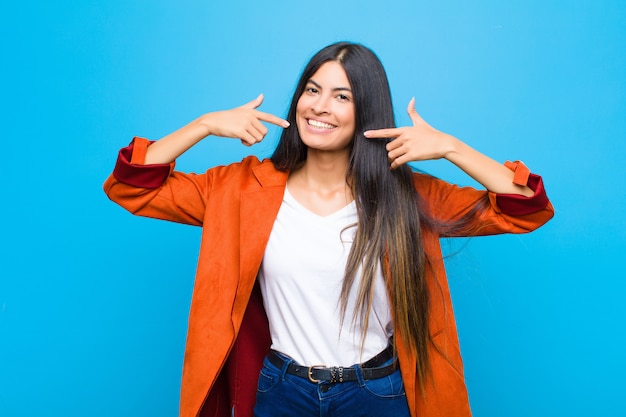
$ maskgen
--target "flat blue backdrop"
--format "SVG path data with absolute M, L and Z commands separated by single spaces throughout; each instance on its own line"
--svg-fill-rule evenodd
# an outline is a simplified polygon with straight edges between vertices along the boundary
M 0 189 L 3 248 L 0 253 L 0 415 L 4 417 L 57 416 L 174 416 L 177 412 L 187 317 L 201 232 L 196 228 L 134 217 L 107 200 L 100 187 L 113 167 L 117 150 L 137 135 L 156 139 L 205 112 L 238 106 L 265 92 L 263 110 L 284 115 L 299 72 L 313 52 L 337 40 L 359 41 L 375 49 L 388 70 L 399 124 L 407 124 L 406 103 L 415 95 L 417 109 L 430 124 L 455 135 L 498 160 L 521 159 L 543 176 L 557 215 L 549 224 L 531 235 L 492 237 L 445 243 L 453 253 L 448 266 L 472 406 L 476 417 L 577 416 L 624 416 L 626 317 L 625 296 L 626 202 L 624 164 L 626 144 L 626 2 L 619 0 L 404 1 L 322 0 L 312 3 L 283 1 L 117 0 L 24 1 L 4 4 L 0 15 L 3 176 Z M 179 160 L 178 169 L 203 172 L 209 166 L 236 161 L 250 152 L 266 157 L 274 147 L 277 131 L 273 128 L 266 142 L 251 149 L 229 139 L 207 139 Z M 472 181 L 444 160 L 418 166 L 453 182 L 472 185 Z

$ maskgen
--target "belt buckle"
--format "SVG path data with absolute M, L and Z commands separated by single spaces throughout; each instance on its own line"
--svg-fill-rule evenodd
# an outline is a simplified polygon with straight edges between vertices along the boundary
M 313 383 L 318 383 L 322 381 L 320 380 L 314 379 L 312 375 L 312 371 L 315 369 L 321 368 L 325 368 L 327 366 L 325 365 L 313 365 L 309 367 L 308 366 L 308 370 L 307 374 L 309 381 Z

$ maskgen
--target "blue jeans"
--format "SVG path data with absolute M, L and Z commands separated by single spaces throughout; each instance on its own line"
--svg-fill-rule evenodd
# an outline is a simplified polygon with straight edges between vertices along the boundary
M 254 413 L 254 417 L 335 417 L 410 417 L 404 388 L 399 368 L 389 376 L 371 380 L 364 380 L 358 364 L 352 367 L 357 370 L 358 381 L 342 382 L 343 383 L 312 382 L 307 379 L 286 373 L 287 367 L 293 361 L 284 355 L 285 363 L 281 370 L 265 359 L 259 378 L 256 402 Z

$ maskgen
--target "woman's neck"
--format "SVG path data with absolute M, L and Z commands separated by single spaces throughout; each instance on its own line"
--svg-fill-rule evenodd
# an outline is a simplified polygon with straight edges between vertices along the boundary
M 347 154 L 328 154 L 320 155 L 316 152 L 309 152 L 306 160 L 301 166 L 291 172 L 288 181 L 288 185 L 290 192 L 299 202 L 310 210 L 322 216 L 332 213 L 344 207 L 353 200 L 351 189 L 347 182 L 348 158 Z
M 348 167 L 348 156 L 340 154 L 321 154 L 309 151 L 309 155 L 302 165 L 295 174 L 303 175 L 311 186 L 315 186 L 321 188 L 333 188 L 340 184 L 345 184 Z

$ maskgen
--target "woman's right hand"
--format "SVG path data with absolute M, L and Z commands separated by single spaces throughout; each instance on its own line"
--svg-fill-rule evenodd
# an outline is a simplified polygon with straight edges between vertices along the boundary
M 287 121 L 274 115 L 256 110 L 263 103 L 263 95 L 261 94 L 255 99 L 239 107 L 228 110 L 214 112 L 205 114 L 187 125 L 153 143 L 148 149 L 145 158 L 145 164 L 159 164 L 170 163 L 197 143 L 209 135 L 224 137 L 238 138 L 245 146 L 250 146 L 263 140 L 268 131 L 262 122 L 267 122 L 285 128 L 290 125 Z
M 257 98 L 239 107 L 228 110 L 214 112 L 206 114 L 199 119 L 200 123 L 206 127 L 211 135 L 223 137 L 238 138 L 245 146 L 250 146 L 263 140 L 268 131 L 266 126 L 262 122 L 270 123 L 283 128 L 289 127 L 289 122 L 274 115 L 256 110 L 262 104 L 264 97 L 261 93 Z

